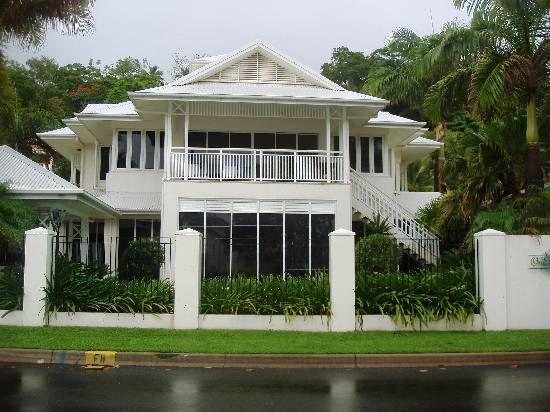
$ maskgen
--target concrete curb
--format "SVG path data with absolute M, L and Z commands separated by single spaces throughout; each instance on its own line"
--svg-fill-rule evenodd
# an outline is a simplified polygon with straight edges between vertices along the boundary
M 170 367 L 256 368 L 371 368 L 394 367 L 476 366 L 487 365 L 534 364 L 550 364 L 550 352 L 461 353 L 425 354 L 386 354 L 376 355 L 372 354 L 314 355 L 296 355 L 272 354 L 268 355 L 240 354 L 193 354 L 171 353 L 129 352 L 120 352 L 116 354 L 115 364 L 121 366 Z M 0 349 L 0 363 L 16 363 L 58 365 L 85 365 L 85 351 L 17 349 Z

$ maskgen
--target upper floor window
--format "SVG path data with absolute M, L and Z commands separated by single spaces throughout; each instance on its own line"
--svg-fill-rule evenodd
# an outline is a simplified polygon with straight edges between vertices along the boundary
M 382 137 L 360 137 L 350 136 L 350 163 L 351 167 L 363 173 L 367 173 L 380 174 L 384 173 L 384 146 Z
M 164 131 L 154 130 L 119 130 L 117 133 L 117 168 L 121 169 L 125 168 L 130 169 L 164 169 Z
M 318 135 L 311 133 L 254 133 L 232 132 L 216 132 L 190 131 L 188 137 L 189 147 L 212 148 L 248 148 L 263 149 L 267 150 L 272 149 L 305 150 L 318 150 Z
M 106 181 L 106 176 L 110 169 L 111 155 L 111 146 L 103 146 L 99 148 L 99 181 Z

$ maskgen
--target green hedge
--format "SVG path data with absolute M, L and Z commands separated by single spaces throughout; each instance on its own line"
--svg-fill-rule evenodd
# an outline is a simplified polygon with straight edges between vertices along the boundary
M 15 310 L 22 310 L 23 304 L 23 269 L 20 265 L 6 266 L 0 273 L 0 310 L 14 311 Z
M 46 291 L 46 313 L 71 312 L 151 313 L 173 313 L 174 287 L 172 283 L 166 280 L 149 280 L 139 279 L 128 281 L 120 280 L 110 274 L 107 268 L 103 266 L 86 265 L 78 262 L 71 262 L 63 257 L 56 258 L 55 272 L 51 281 L 47 283 Z
M 288 317 L 316 315 L 330 315 L 329 289 L 329 281 L 327 273 L 318 273 L 308 277 L 301 277 L 287 276 L 285 282 L 281 275 L 269 275 L 261 276 L 259 281 L 254 277 L 237 276 L 231 279 L 227 277 L 216 277 L 203 280 L 201 294 L 201 314 L 227 314 L 284 315 Z

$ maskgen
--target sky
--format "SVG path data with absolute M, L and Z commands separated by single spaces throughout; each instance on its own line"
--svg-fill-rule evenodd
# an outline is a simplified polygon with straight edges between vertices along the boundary
M 52 30 L 48 31 L 45 42 L 39 50 L 22 50 L 18 45 L 9 45 L 7 52 L 9 58 L 22 62 L 31 57 L 43 55 L 55 58 L 61 65 L 75 62 L 86 63 L 91 59 L 110 65 L 122 57 L 131 56 L 146 60 L 162 69 L 168 80 L 174 63 L 174 53 L 189 56 L 200 54 L 213 55 L 227 53 L 256 40 L 263 40 L 318 72 L 323 63 L 329 61 L 333 47 L 343 46 L 368 53 L 384 45 L 393 30 L 406 26 L 422 36 L 441 29 L 447 21 L 467 21 L 467 15 L 454 7 L 451 0 L 312 0 L 210 0 L 194 1 L 172 0 L 96 0 L 92 10 L 95 22 L 95 32 L 86 36 L 68 36 Z

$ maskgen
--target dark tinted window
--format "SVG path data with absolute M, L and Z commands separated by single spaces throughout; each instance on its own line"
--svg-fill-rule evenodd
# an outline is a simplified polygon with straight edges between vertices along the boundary
M 221 132 L 209 132 L 208 135 L 208 147 L 211 148 L 228 148 L 229 146 L 229 133 Z
M 361 137 L 360 139 L 361 151 L 361 172 L 365 173 L 369 173 L 370 171 L 370 163 L 369 142 L 369 138 L 367 137 Z
M 231 133 L 230 138 L 230 147 L 233 148 L 251 148 L 251 134 L 249 133 Z
M 257 242 L 257 213 L 248 213 L 242 214 L 233 214 L 232 239 L 232 275 L 243 274 L 253 274 L 257 272 L 257 268 L 256 264 L 257 254 L 256 246 Z
M 205 148 L 206 146 L 206 132 L 189 131 L 188 136 L 188 141 L 189 147 L 196 147 Z
M 131 159 L 131 163 L 130 167 L 133 168 L 140 168 L 141 148 L 141 132 L 139 131 L 133 131 L 132 134 L 132 142 Z
M 258 149 L 274 149 L 275 147 L 275 134 L 273 133 L 255 133 L 254 136 L 254 147 Z
M 118 148 L 117 159 L 117 168 L 124 168 L 126 167 L 127 145 L 127 132 L 125 131 L 119 131 L 118 133 L 117 144 Z
M 309 269 L 309 216 L 306 214 L 285 214 L 285 233 L 286 241 L 285 243 L 286 251 L 285 264 L 286 272 L 292 274 L 305 274 Z
M 259 274 L 277 274 L 282 272 L 283 268 L 283 214 L 263 213 L 259 215 Z
M 106 180 L 106 174 L 108 173 L 110 160 L 111 148 L 109 147 L 101 147 L 100 150 L 100 161 L 99 180 L 103 181 Z
M 374 155 L 374 172 L 377 173 L 383 173 L 383 142 L 381 137 L 375 137 L 374 139 L 373 137 L 373 141 L 374 149 L 373 147 Z
M 159 137 L 159 153 L 160 151 L 159 160 L 159 169 L 164 169 L 164 163 L 165 155 L 164 151 L 165 145 L 164 143 L 165 137 L 164 131 L 161 131 Z
M 296 135 L 294 134 L 290 134 L 278 133 L 276 136 L 276 148 L 279 149 L 290 149 L 295 150 L 296 148 Z
M 334 230 L 334 215 L 330 215 L 311 215 L 311 255 L 312 259 L 311 266 L 313 271 L 318 270 L 328 271 L 329 261 L 329 239 L 328 235 Z
M 155 138 L 156 140 L 156 135 L 155 131 L 147 131 L 145 139 L 145 169 L 153 169 L 154 167 L 155 147 L 156 143 Z
M 356 137 L 354 136 L 350 136 L 349 139 L 350 163 L 350 167 L 354 169 L 356 169 L 357 164 L 356 147 Z
M 299 134 L 298 137 L 298 150 L 317 150 L 318 148 L 318 136 L 315 134 Z

